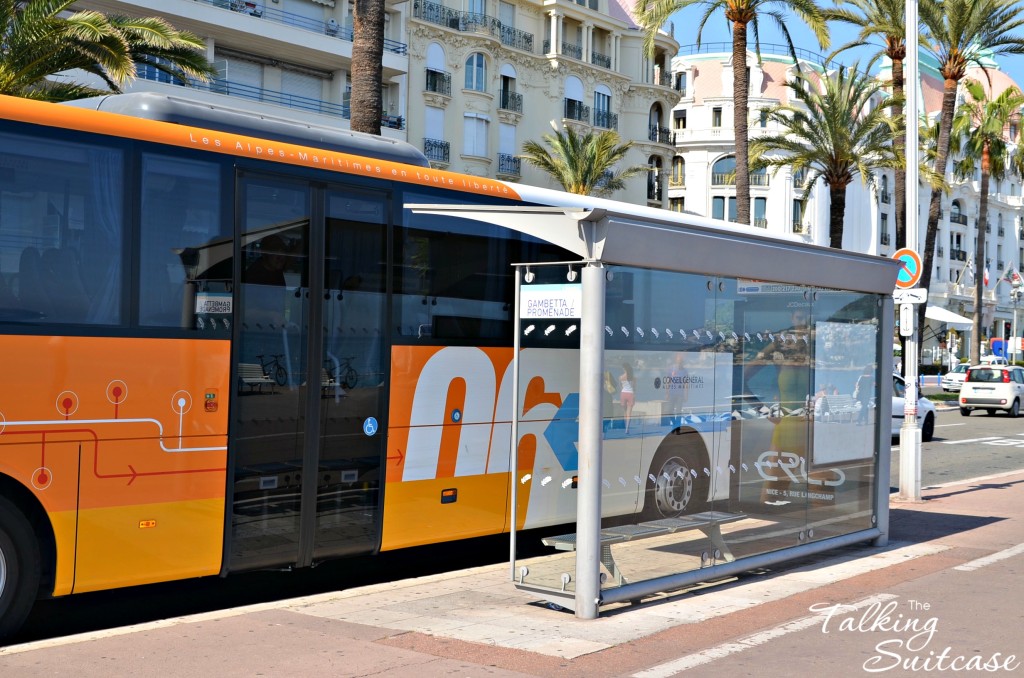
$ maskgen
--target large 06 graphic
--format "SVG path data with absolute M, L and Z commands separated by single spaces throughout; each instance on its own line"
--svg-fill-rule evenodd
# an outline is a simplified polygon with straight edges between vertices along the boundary
M 395 347 L 392 356 L 392 382 L 383 549 L 507 531 L 510 486 L 516 489 L 518 529 L 575 520 L 579 393 L 579 357 L 577 351 L 526 349 L 521 353 L 519 381 L 518 467 L 510 483 L 513 377 L 512 350 L 463 347 Z M 709 454 L 728 453 L 728 425 L 716 414 L 711 394 L 705 402 L 691 402 L 689 421 L 681 427 L 678 419 L 648 416 L 627 435 L 616 431 L 611 420 L 604 441 L 602 509 L 606 515 L 622 515 L 641 510 L 652 515 L 677 515 L 707 501 L 711 487 L 727 489 L 728 479 L 720 483 L 713 477 L 722 460 L 712 463 Z M 697 354 L 691 356 L 690 374 L 704 374 L 708 384 L 729 379 L 729 371 Z M 660 414 L 665 394 L 640 390 L 638 408 L 650 415 L 656 405 Z M 647 381 L 658 384 L 653 368 Z M 605 417 L 615 414 L 606 403 Z

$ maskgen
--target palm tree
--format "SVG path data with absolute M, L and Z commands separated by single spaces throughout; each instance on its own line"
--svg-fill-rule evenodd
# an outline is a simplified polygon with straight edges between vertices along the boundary
M 637 8 L 637 21 L 645 33 L 645 52 L 653 54 L 655 38 L 659 30 L 673 13 L 691 6 L 704 6 L 704 12 L 697 28 L 696 41 L 700 46 L 702 32 L 711 15 L 721 9 L 732 28 L 732 48 L 735 154 L 736 160 L 736 222 L 750 225 L 750 192 L 748 150 L 748 105 L 749 75 L 746 68 L 747 38 L 748 26 L 752 28 L 756 52 L 760 59 L 759 19 L 765 16 L 770 17 L 782 33 L 794 62 L 798 63 L 794 46 L 786 24 L 786 10 L 795 13 L 811 28 L 823 48 L 828 46 L 829 38 L 827 25 L 820 8 L 811 0 L 653 0 Z
M 1012 34 L 1024 24 L 1024 19 L 1015 0 L 926 0 L 919 4 L 920 19 L 928 32 L 921 45 L 936 58 L 944 83 L 934 170 L 938 176 L 945 177 L 958 87 L 969 66 L 975 65 L 985 70 L 983 60 L 1002 54 L 1024 54 L 1024 38 Z M 920 285 L 926 289 L 930 286 L 939 217 L 941 190 L 933 187 L 930 200 L 924 248 L 922 254 L 922 273 Z M 925 303 L 918 310 L 918 327 L 923 327 L 925 320 Z
M 590 131 L 580 135 L 570 125 L 560 132 L 553 123 L 554 133 L 542 136 L 547 147 L 535 141 L 527 141 L 522 148 L 524 152 L 520 157 L 545 172 L 558 182 L 568 193 L 603 196 L 625 187 L 625 179 L 647 172 L 650 168 L 642 165 L 613 170 L 614 166 L 624 158 L 633 145 L 631 141 L 621 144 L 619 135 L 614 130 Z
M 1009 170 L 1009 145 L 1006 138 L 1011 120 L 1018 118 L 1024 102 L 1024 95 L 1015 87 L 1008 88 L 994 99 L 988 99 L 981 83 L 975 80 L 965 80 L 964 87 L 971 98 L 958 108 L 954 119 L 951 134 L 954 139 L 962 140 L 962 144 L 950 144 L 960 146 L 959 159 L 954 162 L 953 173 L 959 179 L 971 179 L 980 164 L 979 213 L 977 224 L 977 250 L 975 254 L 975 280 L 973 326 L 970 351 L 971 365 L 979 362 L 982 330 L 982 309 L 984 282 L 982 271 L 986 271 L 985 242 L 986 236 L 989 186 L 990 178 L 1001 180 Z
M 204 56 L 205 43 L 192 33 L 177 30 L 161 18 L 141 18 L 101 14 L 94 11 L 82 11 L 64 14 L 76 0 L 0 0 L 0 31 L 3 35 L 3 48 L 0 52 L 0 94 L 53 101 L 65 101 L 117 91 L 136 77 L 137 65 L 150 65 L 186 84 L 191 80 L 208 81 L 215 71 Z M 96 76 L 106 85 L 103 89 L 67 79 L 54 80 L 54 74 L 77 69 Z
M 891 60 L 892 90 L 894 101 L 903 101 L 905 89 L 903 64 L 906 56 L 905 29 L 905 0 L 838 0 L 838 4 L 851 6 L 852 10 L 840 7 L 823 11 L 827 20 L 850 24 L 860 29 L 855 39 L 835 49 L 832 56 L 853 48 L 872 44 L 872 39 L 881 40 L 882 46 L 869 61 L 865 69 L 870 71 L 875 62 L 884 56 Z M 896 208 L 896 247 L 904 247 L 906 243 L 906 177 L 904 173 L 896 173 L 894 189 Z M 902 156 L 906 143 L 906 128 L 902 125 L 894 141 L 896 155 Z M 901 112 L 894 103 L 891 109 L 893 117 L 899 116 Z
M 382 93 L 383 76 L 382 72 L 385 17 L 385 0 L 355 0 L 353 11 L 353 40 L 351 65 L 350 126 L 352 130 L 380 136 L 383 110 Z
M 883 91 L 884 83 L 871 76 L 858 72 L 856 64 L 850 68 L 842 67 L 821 80 L 820 86 L 803 72 L 788 86 L 801 105 L 781 104 L 769 109 L 768 116 L 783 129 L 780 134 L 755 138 L 750 145 L 753 169 L 791 167 L 795 173 L 809 170 L 807 186 L 813 186 L 819 176 L 830 189 L 830 247 L 842 248 L 847 188 L 857 172 L 865 183 L 871 183 L 873 172 L 883 168 L 896 168 L 902 164 L 901 156 L 894 155 L 892 141 L 901 123 L 881 106 L 871 106 L 871 99 Z

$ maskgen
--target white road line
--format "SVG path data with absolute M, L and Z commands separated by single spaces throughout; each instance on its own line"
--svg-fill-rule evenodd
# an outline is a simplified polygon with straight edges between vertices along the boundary
M 951 424 L 938 424 L 934 427 L 938 428 L 949 427 L 962 426 L 966 425 L 963 423 L 955 423 Z
M 823 612 L 798 619 L 765 631 L 754 634 L 735 642 L 725 643 L 634 674 L 633 678 L 665 678 L 676 675 L 682 672 L 746 650 L 752 649 L 788 634 L 821 625 L 828 613 Z M 899 597 L 892 594 L 879 594 L 849 605 L 842 605 L 842 611 L 849 612 L 874 604 L 888 601 Z
M 1024 553 L 1024 544 L 1018 544 L 1018 545 L 972 561 L 963 564 L 952 568 L 958 571 L 973 571 L 989 565 Z
M 1024 473 L 1024 469 L 1016 469 L 1018 470 L 1002 472 L 995 474 L 960 480 L 951 481 L 939 484 L 929 485 L 922 489 L 939 489 L 961 485 L 974 484 L 1000 479 L 1011 476 L 1015 476 Z
M 942 444 L 949 445 L 988 441 L 995 440 L 1002 438 L 1004 436 L 991 436 L 987 437 L 983 437 L 971 439 L 956 440 L 948 441 L 943 441 Z

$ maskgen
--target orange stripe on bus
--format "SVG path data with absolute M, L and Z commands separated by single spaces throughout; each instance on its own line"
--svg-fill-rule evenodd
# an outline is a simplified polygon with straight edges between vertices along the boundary
M 447 478 L 454 477 L 458 457 L 461 432 L 461 419 L 443 426 L 436 474 L 436 478 Z M 446 400 L 445 412 L 449 414 L 465 409 L 467 382 L 461 378 L 456 378 L 450 383 Z
M 510 184 L 492 179 L 477 177 L 305 146 L 183 125 L 143 119 L 100 111 L 82 109 L 13 97 L 0 96 L 0 115 L 11 120 L 140 140 L 240 157 L 255 158 L 292 165 L 316 168 L 416 185 L 435 186 L 452 190 L 519 200 L 520 196 Z

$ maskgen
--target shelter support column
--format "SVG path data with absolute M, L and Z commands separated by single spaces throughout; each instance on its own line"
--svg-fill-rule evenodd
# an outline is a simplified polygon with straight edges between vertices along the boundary
M 599 613 L 600 591 L 600 549 L 603 435 L 602 426 L 602 397 L 603 381 L 606 272 L 600 262 L 591 261 L 582 269 L 582 296 L 580 350 L 580 389 L 577 510 L 577 532 L 575 614 L 580 619 L 596 619 Z

